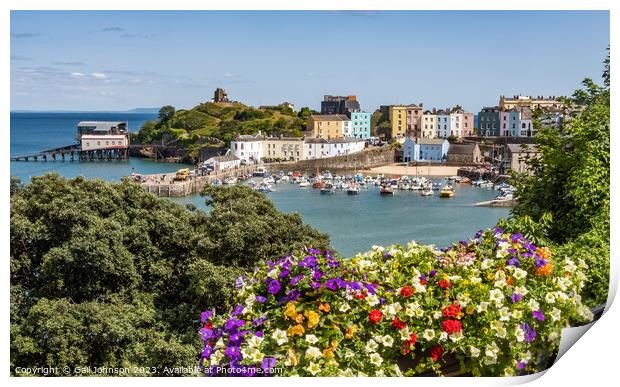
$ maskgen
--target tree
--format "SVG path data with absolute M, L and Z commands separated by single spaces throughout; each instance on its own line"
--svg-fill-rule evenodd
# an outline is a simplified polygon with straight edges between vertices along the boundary
M 280 256 L 303 244 L 328 246 L 327 237 L 301 222 L 299 215 L 280 214 L 265 196 L 240 187 L 227 191 L 209 190 L 210 215 L 196 208 L 188 211 L 185 207 L 147 193 L 138 185 L 128 180 L 116 183 L 81 178 L 64 179 L 54 173 L 33 178 L 30 184 L 22 186 L 12 179 L 10 223 L 11 366 L 104 366 L 108 367 L 145 366 L 168 367 L 195 365 L 200 344 L 191 323 L 197 320 L 196 311 L 210 309 L 227 310 L 236 278 L 263 259 Z
M 175 109 L 172 105 L 167 105 L 160 108 L 159 113 L 159 119 L 161 123 L 165 123 L 169 121 L 174 117 L 175 113 Z

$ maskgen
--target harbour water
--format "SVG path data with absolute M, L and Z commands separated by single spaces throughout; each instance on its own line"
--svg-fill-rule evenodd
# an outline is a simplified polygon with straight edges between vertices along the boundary
M 477 188 L 466 185 L 456 185 L 456 194 L 453 198 L 423 197 L 416 191 L 402 191 L 393 196 L 380 196 L 376 187 L 372 187 L 355 196 L 350 196 L 343 192 L 337 192 L 333 195 L 321 195 L 319 191 L 311 188 L 300 189 L 297 185 L 285 182 L 277 185 L 276 191 L 267 194 L 279 210 L 287 212 L 298 212 L 305 222 L 330 235 L 332 244 L 340 253 L 348 256 L 368 250 L 374 245 L 402 244 L 412 240 L 441 247 L 472 236 L 479 229 L 493 226 L 498 219 L 508 214 L 508 208 L 473 207 L 476 202 L 491 200 L 498 193 L 491 189 Z M 137 131 L 144 121 L 155 118 L 156 114 L 122 113 L 11 113 L 11 156 L 35 153 L 41 150 L 74 143 L 76 123 L 83 120 L 128 121 L 130 131 Z M 11 175 L 19 177 L 26 182 L 33 176 L 55 171 L 66 177 L 82 176 L 115 181 L 134 172 L 143 173 L 160 173 L 176 171 L 181 165 L 160 163 L 132 157 L 128 162 L 111 161 L 81 162 L 42 162 L 11 162 Z M 204 198 L 197 196 L 170 199 L 181 204 L 193 203 L 205 210 Z

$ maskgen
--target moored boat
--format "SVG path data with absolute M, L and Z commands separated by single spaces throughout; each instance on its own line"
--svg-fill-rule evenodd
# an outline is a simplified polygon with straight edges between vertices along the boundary
M 454 196 L 455 194 L 454 189 L 452 186 L 446 185 L 440 190 L 439 196 L 443 198 L 450 198 Z
M 425 189 L 420 192 L 421 196 L 425 197 L 432 196 L 433 196 L 433 192 L 432 189 L 427 189 L 429 188 Z
M 394 188 L 390 186 L 382 186 L 380 190 L 380 195 L 394 195 Z

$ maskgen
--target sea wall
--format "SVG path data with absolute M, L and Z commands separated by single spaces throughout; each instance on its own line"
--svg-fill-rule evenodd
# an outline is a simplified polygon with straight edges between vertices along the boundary
M 364 170 L 372 168 L 391 164 L 394 162 L 395 152 L 391 147 L 385 147 L 381 148 L 367 149 L 357 153 L 346 155 L 320 159 L 301 160 L 295 163 L 277 163 L 264 165 L 271 171 L 286 170 L 295 170 L 312 172 L 329 170 L 332 171 L 347 171 Z

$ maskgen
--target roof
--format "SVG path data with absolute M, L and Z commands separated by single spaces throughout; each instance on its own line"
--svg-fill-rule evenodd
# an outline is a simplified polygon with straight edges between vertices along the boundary
M 127 127 L 127 122 L 100 121 L 81 121 L 76 125 L 79 127 L 93 127 L 93 125 L 96 129 L 95 130 L 102 130 L 108 131 L 112 129 L 112 127 L 117 127 L 122 124 L 126 125 Z
M 234 141 L 238 142 L 241 141 L 260 141 L 264 139 L 262 135 L 258 134 L 254 135 L 238 135 L 235 139 Z
M 415 144 L 424 145 L 442 145 L 448 139 L 438 138 L 418 138 L 410 137 L 406 140 L 404 141 L 410 140 L 414 142 Z
M 233 155 L 227 154 L 229 155 L 217 156 L 213 157 L 207 160 L 207 162 L 212 161 L 220 162 L 224 162 L 240 160 L 239 158 Z
M 264 139 L 266 140 L 264 141 L 297 141 L 302 142 L 304 138 L 300 137 L 269 137 Z
M 346 143 L 361 142 L 365 142 L 365 140 L 360 138 L 352 138 L 349 137 L 345 138 L 339 138 L 329 139 L 319 138 L 306 138 L 305 141 L 307 143 L 321 143 L 325 144 L 338 143 Z
M 469 155 L 474 153 L 474 150 L 478 145 L 474 143 L 469 143 L 471 144 L 451 144 L 449 150 L 448 149 L 448 154 L 462 154 Z
M 522 107 L 521 110 L 521 119 L 530 120 L 533 118 L 533 114 L 531 109 L 527 107 Z
M 335 114 L 337 115 L 311 115 L 310 118 L 321 121 L 347 121 L 350 119 L 345 115 Z
M 506 144 L 508 148 L 511 153 L 521 153 L 522 151 L 521 149 L 522 145 L 524 145 L 526 148 L 525 152 L 528 153 L 537 153 L 539 152 L 536 144 Z

